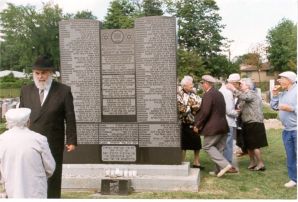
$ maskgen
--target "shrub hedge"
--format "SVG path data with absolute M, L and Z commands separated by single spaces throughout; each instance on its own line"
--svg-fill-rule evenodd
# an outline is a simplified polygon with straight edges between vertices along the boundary
M 270 106 L 264 105 L 263 106 L 263 111 L 264 119 L 276 119 L 278 116 L 278 112 L 271 109 Z

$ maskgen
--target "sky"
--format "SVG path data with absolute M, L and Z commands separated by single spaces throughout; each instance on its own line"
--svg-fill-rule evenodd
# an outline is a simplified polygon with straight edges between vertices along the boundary
M 215 0 L 220 9 L 218 14 L 223 18 L 221 23 L 225 25 L 225 29 L 223 30 L 222 35 L 230 40 L 230 49 L 231 59 L 236 56 L 242 55 L 247 53 L 259 44 L 265 44 L 268 31 L 278 25 L 283 18 L 289 19 L 296 23 L 297 23 L 297 16 L 298 0 Z M 93 15 L 97 16 L 98 20 L 103 20 L 107 12 L 111 0 L 0 0 L 0 11 L 5 8 L 6 2 L 13 3 L 17 5 L 32 5 L 39 9 L 41 8 L 43 2 L 51 2 L 59 5 L 62 9 L 64 13 L 75 13 L 78 11 L 85 10 L 92 11 Z M 225 55 L 228 55 L 228 51 L 226 51 Z

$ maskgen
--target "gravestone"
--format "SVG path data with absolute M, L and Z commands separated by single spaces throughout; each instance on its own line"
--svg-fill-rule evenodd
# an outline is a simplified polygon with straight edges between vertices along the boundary
M 176 21 L 174 17 L 156 16 L 139 18 L 135 22 L 134 29 L 101 29 L 101 21 L 83 19 L 73 20 L 66 20 L 59 23 L 61 65 L 61 78 L 63 83 L 71 86 L 74 99 L 78 137 L 78 148 L 73 152 L 64 154 L 64 163 L 71 164 L 96 164 L 100 163 L 135 164 L 181 164 L 180 131 L 177 117 L 176 84 Z

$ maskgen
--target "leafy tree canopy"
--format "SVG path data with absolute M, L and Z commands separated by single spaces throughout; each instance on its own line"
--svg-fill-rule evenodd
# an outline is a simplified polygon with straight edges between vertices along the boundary
M 195 82 L 200 80 L 200 76 L 204 74 L 204 73 L 208 71 L 205 68 L 204 63 L 202 59 L 196 52 L 179 49 L 177 53 L 178 61 L 177 68 L 179 81 L 180 80 L 186 75 L 189 75 L 193 77 Z
M 284 18 L 278 25 L 270 30 L 267 35 L 267 40 L 269 44 L 268 53 L 268 59 L 269 61 L 276 71 L 280 71 L 279 72 L 288 70 L 297 71 L 297 25 L 291 21 Z
M 8 7 L 1 12 L 0 13 L 0 17 L 1 33 L 3 33 L 2 39 L 0 42 L 1 47 L 0 52 L 0 70 L 9 69 L 22 71 L 25 67 L 27 72 L 29 72 L 36 57 L 43 54 L 50 54 L 53 58 L 54 64 L 57 68 L 60 66 L 59 49 L 59 31 L 58 24 L 62 19 L 79 18 L 95 19 L 95 18 L 90 11 L 81 11 L 75 14 L 69 14 L 63 15 L 62 9 L 57 5 L 49 3 L 44 4 L 40 12 L 36 11 L 35 7 L 29 5 L 25 6 L 17 6 L 11 3 L 8 3 Z
M 178 0 L 174 1 L 167 1 L 169 7 L 168 11 L 175 15 L 178 19 L 178 42 L 180 47 L 189 50 L 194 50 L 201 56 L 205 59 L 209 57 L 217 54 L 221 51 L 220 47 L 222 44 L 222 40 L 225 38 L 220 34 L 224 26 L 220 24 L 221 18 L 218 13 L 219 8 L 214 0 Z
M 110 3 L 110 8 L 109 8 L 106 16 L 105 17 L 103 24 L 103 28 L 108 29 L 116 29 L 133 28 L 135 16 L 135 9 L 136 9 L 133 3 L 128 0 L 115 0 L 111 2 Z
M 142 15 L 145 16 L 162 16 L 163 14 L 162 5 L 162 1 L 160 0 L 144 0 L 142 6 L 143 10 Z

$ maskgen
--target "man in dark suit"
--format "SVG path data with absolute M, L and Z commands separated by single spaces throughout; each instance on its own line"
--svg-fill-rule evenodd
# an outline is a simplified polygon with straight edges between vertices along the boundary
M 54 174 L 48 181 L 48 198 L 61 198 L 61 185 L 62 171 L 63 155 L 65 140 L 65 134 L 66 136 L 66 144 L 65 146 L 68 153 L 74 150 L 77 144 L 77 139 L 75 115 L 73 102 L 73 98 L 70 87 L 66 85 L 57 82 L 52 79 L 53 71 L 54 69 L 52 59 L 46 56 L 39 56 L 31 69 L 33 69 L 33 74 L 34 84 L 30 84 L 23 87 L 22 86 L 20 98 L 20 107 L 26 107 L 32 110 L 30 117 L 30 129 L 47 137 L 52 154 L 56 162 L 56 168 Z
M 227 134 L 229 130 L 228 125 L 226 118 L 226 112 L 225 101 L 223 96 L 214 86 L 216 79 L 209 75 L 204 75 L 202 78 L 201 85 L 205 93 L 204 93 L 200 109 L 195 117 L 194 132 L 198 132 L 204 136 L 204 142 L 202 147 L 208 154 L 216 165 L 216 169 L 214 172 L 210 172 L 210 174 L 220 177 L 225 174 L 228 170 L 232 168 L 232 165 L 227 161 L 223 155 L 223 153 L 226 144 Z

